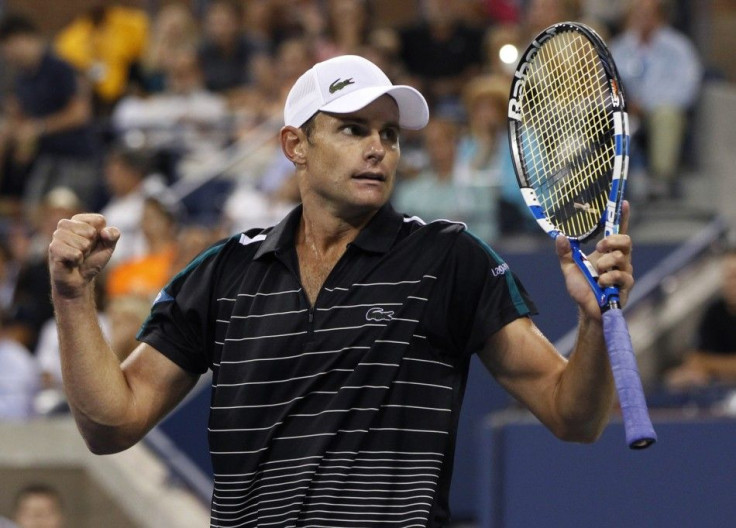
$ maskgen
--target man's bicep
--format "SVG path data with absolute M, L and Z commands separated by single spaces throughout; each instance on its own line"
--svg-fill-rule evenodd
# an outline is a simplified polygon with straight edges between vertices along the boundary
M 489 338 L 479 356 L 486 367 L 501 385 L 513 396 L 532 411 L 541 420 L 546 423 L 553 418 L 554 395 L 561 376 L 567 362 L 528 317 L 521 317 L 504 326 Z
M 195 385 L 199 376 L 185 370 L 149 344 L 141 343 L 126 359 L 122 364 L 124 374 L 133 394 L 136 410 L 136 421 L 142 424 L 147 430 L 153 427 L 171 411 L 186 395 Z

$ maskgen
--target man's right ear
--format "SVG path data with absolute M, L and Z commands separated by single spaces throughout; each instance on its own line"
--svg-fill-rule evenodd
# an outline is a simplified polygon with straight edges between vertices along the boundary
M 291 126 L 286 126 L 281 129 L 280 136 L 282 151 L 289 160 L 297 166 L 305 164 L 306 160 L 306 150 L 307 141 L 306 136 L 302 130 Z

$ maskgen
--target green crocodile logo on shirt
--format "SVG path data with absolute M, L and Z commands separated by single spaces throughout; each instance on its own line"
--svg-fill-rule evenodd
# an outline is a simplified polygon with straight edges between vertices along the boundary
M 329 87 L 329 93 L 333 94 L 351 84 L 355 84 L 352 78 L 347 79 L 341 81 L 339 78 L 333 82 Z

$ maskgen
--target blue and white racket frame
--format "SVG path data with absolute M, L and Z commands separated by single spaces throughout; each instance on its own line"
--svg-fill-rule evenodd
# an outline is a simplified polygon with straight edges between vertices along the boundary
M 640 375 L 628 328 L 620 306 L 620 296 L 618 287 L 601 288 L 597 281 L 598 274 L 581 249 L 581 243 L 591 239 L 603 230 L 605 236 L 618 233 L 629 161 L 630 138 L 628 117 L 623 88 L 613 59 L 604 41 L 591 27 L 575 22 L 563 22 L 548 27 L 535 38 L 522 55 L 512 80 L 508 110 L 509 141 L 514 166 L 523 199 L 540 227 L 553 239 L 560 235 L 567 236 L 570 241 L 574 260 L 586 278 L 597 299 L 602 312 L 603 330 L 623 420 L 627 445 L 632 449 L 643 449 L 656 442 L 657 436 L 650 419 Z M 604 215 L 594 228 L 580 236 L 569 236 L 563 233 L 549 221 L 537 197 L 527 178 L 517 132 L 523 116 L 523 97 L 526 69 L 546 40 L 561 32 L 579 32 L 592 43 L 597 52 L 606 75 L 611 95 L 614 136 L 614 155 L 611 186 Z

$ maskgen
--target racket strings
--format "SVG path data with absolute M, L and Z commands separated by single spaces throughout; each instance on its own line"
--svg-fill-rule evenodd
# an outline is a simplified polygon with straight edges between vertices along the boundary
M 574 118 L 578 116 L 590 117 L 584 105 L 599 94 L 590 93 L 592 84 L 587 85 L 578 83 L 579 78 L 589 78 L 596 73 L 595 68 L 595 54 L 584 53 L 591 50 L 580 49 L 580 44 L 588 42 L 571 34 L 563 34 L 563 38 L 554 39 L 554 49 L 549 47 L 545 53 L 552 56 L 546 58 L 554 67 L 549 69 L 550 77 L 558 81 L 552 84 L 553 88 L 549 93 L 559 102 L 556 107 L 560 112 L 555 123 L 554 128 L 550 128 L 552 134 L 560 135 L 560 131 L 568 131 L 563 149 L 558 148 L 554 152 L 558 155 L 556 161 L 564 164 L 571 153 L 578 152 L 585 148 L 585 144 L 589 139 L 590 133 L 583 129 L 583 125 L 591 125 L 590 121 Z M 565 182 L 568 186 L 579 184 L 579 179 L 570 179 Z M 563 186 L 561 191 L 569 193 L 572 189 L 568 189 Z M 584 162 L 585 152 L 582 156 L 577 156 Z M 554 52 L 550 55 L 549 48 Z
M 600 64 L 597 52 L 587 39 L 575 33 L 560 33 L 546 42 L 530 65 L 524 96 L 526 106 L 519 131 L 524 161 L 528 173 L 530 186 L 534 189 L 547 218 L 561 231 L 569 236 L 581 237 L 595 230 L 604 211 L 610 186 L 614 152 L 614 142 L 611 119 L 611 104 L 605 72 Z
M 565 142 L 561 149 L 559 143 L 554 151 L 557 155 L 554 161 L 572 169 L 572 177 L 565 179 L 562 185 L 558 185 L 552 196 L 557 205 L 563 204 L 564 196 L 580 195 L 582 185 L 590 185 L 591 167 L 597 160 L 586 151 L 586 145 L 590 140 L 590 130 L 589 111 L 585 107 L 592 99 L 594 103 L 597 94 L 591 92 L 592 82 L 588 85 L 579 83 L 579 79 L 591 79 L 596 73 L 595 55 L 586 52 L 581 46 L 585 40 L 570 34 L 564 34 L 563 38 L 555 39 L 546 59 L 554 66 L 548 69 L 552 78 L 557 80 L 550 92 L 558 102 L 556 108 L 561 112 L 551 133 L 559 135 L 560 130 L 565 131 Z M 564 211 L 555 211 L 555 216 L 561 216 L 573 223 L 574 227 L 566 226 L 565 231 L 578 233 L 590 229 L 600 215 L 588 200 L 580 200 L 577 208 L 570 211 L 580 211 L 579 215 Z M 594 119 L 600 116 L 593 113 Z M 584 119 L 576 118 L 582 115 Z

